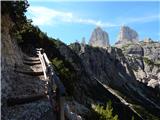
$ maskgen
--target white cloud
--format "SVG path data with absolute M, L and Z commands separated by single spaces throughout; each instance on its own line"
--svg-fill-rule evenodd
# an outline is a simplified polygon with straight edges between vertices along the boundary
M 72 13 L 68 12 L 64 12 L 58 11 L 44 7 L 38 6 L 36 6 L 32 7 L 32 6 L 28 8 L 28 12 L 30 15 L 31 19 L 32 19 L 34 24 L 39 25 L 50 25 L 57 21 L 58 20 L 66 21 L 71 19 L 72 17 Z
M 118 25 L 114 24 L 111 24 L 113 23 L 98 21 L 100 20 L 87 19 L 75 17 L 71 12 L 67 12 L 59 11 L 52 9 L 40 6 L 32 6 L 28 8 L 29 17 L 33 20 L 33 24 L 38 25 L 50 25 L 54 24 L 59 21 L 63 22 L 74 23 L 89 24 L 98 26 L 107 27 L 113 27 Z
M 123 24 L 137 23 L 141 23 L 153 21 L 159 19 L 160 19 L 160 16 L 156 15 L 154 15 L 138 17 L 137 16 L 135 17 L 129 18 L 131 17 L 125 18 L 127 17 L 123 18 L 117 19 L 114 23 L 103 21 L 86 18 L 81 18 L 77 17 L 70 12 L 59 11 L 45 7 L 39 6 L 32 6 L 28 8 L 29 17 L 33 20 L 33 24 L 38 25 L 50 25 L 58 23 L 56 22 L 61 22 L 74 23 L 87 24 L 99 26 L 104 27 L 114 27 L 119 26 Z

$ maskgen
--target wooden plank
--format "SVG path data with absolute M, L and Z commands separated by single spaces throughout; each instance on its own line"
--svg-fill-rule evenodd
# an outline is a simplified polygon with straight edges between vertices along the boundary
M 24 61 L 40 61 L 38 57 L 34 58 L 23 58 Z
M 46 54 L 47 53 L 43 53 L 43 57 L 45 61 L 47 64 L 48 66 L 50 63 L 50 62 Z

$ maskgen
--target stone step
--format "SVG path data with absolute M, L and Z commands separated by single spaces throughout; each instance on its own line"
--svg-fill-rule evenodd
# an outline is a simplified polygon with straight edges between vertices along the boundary
M 34 60 L 38 60 L 39 59 L 38 55 L 32 56 L 30 56 L 23 54 L 23 58 L 26 59 Z
M 16 72 L 28 75 L 34 76 L 38 76 L 43 75 L 43 71 L 35 71 L 37 72 L 31 71 L 25 71 L 16 69 L 15 72 Z
M 31 57 L 33 58 L 27 57 L 22 59 L 25 61 L 40 61 L 39 57 L 34 57 L 36 58 Z
M 39 61 L 23 61 L 24 64 L 32 66 L 34 65 L 41 64 L 41 62 Z
M 46 93 L 44 94 L 38 94 L 34 95 L 36 94 L 32 95 L 24 95 L 13 97 L 7 99 L 7 105 L 9 106 L 13 106 L 17 105 L 24 104 L 36 101 L 41 99 L 48 98 L 48 95 L 50 94 Z M 52 99 L 56 99 L 56 92 L 53 92 L 52 95 Z
M 15 65 L 14 68 L 15 71 L 23 71 L 36 72 L 42 72 L 42 65 L 40 64 L 35 65 L 31 66 L 23 64 L 24 65 Z
M 12 96 L 12 98 L 8 98 L 7 100 L 7 104 L 8 106 L 12 106 L 22 104 L 24 104 L 36 101 L 37 100 L 39 100 L 44 98 L 48 95 L 46 94 L 38 94 L 40 95 L 36 95 L 24 96 L 18 96 L 13 98 Z

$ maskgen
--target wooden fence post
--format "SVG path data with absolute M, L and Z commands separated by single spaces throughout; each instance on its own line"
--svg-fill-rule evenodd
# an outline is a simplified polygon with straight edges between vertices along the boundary
M 64 111 L 64 107 L 65 97 L 64 96 L 60 96 L 60 102 L 59 100 L 60 104 L 59 103 L 60 107 L 60 120 L 65 120 Z
M 55 83 L 57 87 L 56 92 L 56 98 L 58 105 L 59 112 L 57 118 L 58 116 L 58 120 L 65 120 L 64 110 L 65 96 L 65 90 L 64 86 L 60 80 L 55 73 L 54 69 L 53 69 L 52 65 L 49 60 L 47 56 L 44 52 L 45 51 L 42 51 L 43 49 L 37 49 L 38 55 L 40 59 L 42 66 L 42 67 L 44 74 L 45 79 L 49 78 L 48 79 L 48 89 L 49 99 L 52 106 L 53 108 L 53 99 L 52 101 L 53 97 L 52 99 L 53 93 L 52 94 L 53 90 L 53 86 Z M 42 52 L 41 54 L 41 50 Z

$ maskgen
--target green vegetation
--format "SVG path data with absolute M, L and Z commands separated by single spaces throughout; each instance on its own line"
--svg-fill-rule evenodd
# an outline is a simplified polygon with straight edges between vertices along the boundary
M 12 20 L 14 23 L 13 29 L 12 29 L 10 33 L 16 38 L 19 40 L 22 40 L 22 36 L 21 38 L 20 33 L 26 29 L 31 22 L 31 20 L 28 20 L 25 15 L 25 11 L 26 12 L 28 7 L 29 7 L 28 1 L 26 0 L 22 0 L 24 1 L 5 1 L 1 2 L 2 11 L 2 15 L 9 15 L 9 16 Z
M 145 57 L 143 59 L 146 64 L 150 65 L 154 65 L 154 61 L 153 63 L 149 58 Z
M 28 10 L 26 9 L 30 6 L 29 5 L 27 0 L 22 0 L 24 1 L 8 1 L 2 2 L 2 12 L 1 10 L 3 16 L 5 14 L 9 14 L 9 15 L 13 21 L 16 25 L 18 27 L 22 27 L 20 25 L 24 26 L 22 25 L 27 22 L 26 16 L 23 14 Z M 20 29 L 22 28 L 18 28 Z
M 160 66 L 160 62 L 156 62 L 158 63 L 154 62 L 148 58 L 147 57 L 143 57 L 143 60 L 146 64 L 151 65 Z
M 58 59 L 57 57 L 53 59 L 52 62 L 52 63 L 55 67 L 56 72 L 58 73 L 60 78 L 63 82 L 66 88 L 67 92 L 69 95 L 73 95 L 74 87 L 74 81 L 76 80 L 75 76 L 76 78 L 76 74 L 75 71 L 67 67 L 65 63 L 69 64 L 71 64 L 66 62 L 68 61 L 63 61 L 60 59 Z
M 94 106 L 96 107 L 93 107 L 93 114 L 95 114 L 91 117 L 93 117 L 92 120 L 118 120 L 118 115 L 113 115 L 113 113 L 112 102 L 110 101 L 108 101 L 106 105 L 106 107 L 100 105 L 98 104 Z

